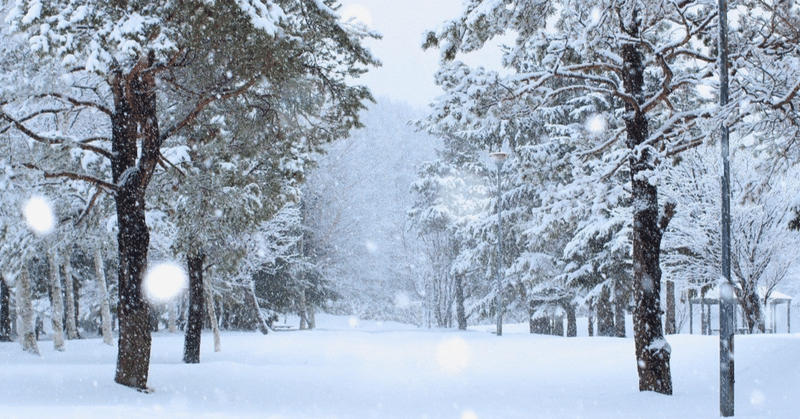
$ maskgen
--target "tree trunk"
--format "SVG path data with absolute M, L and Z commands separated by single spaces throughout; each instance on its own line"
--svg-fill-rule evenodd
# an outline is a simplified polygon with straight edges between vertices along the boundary
M 150 307 L 149 314 L 149 319 L 150 331 L 154 333 L 159 331 L 160 321 L 160 316 L 161 314 L 157 307 Z
M 113 345 L 112 322 L 108 292 L 106 281 L 101 248 L 98 246 L 95 250 L 94 258 L 95 272 L 95 278 L 100 296 L 101 330 L 102 332 L 103 342 L 108 345 Z
M 73 281 L 71 266 L 71 258 L 68 251 L 63 255 L 62 265 L 62 269 L 64 280 L 66 323 L 67 339 L 78 339 L 76 302 L 75 299 L 75 285 Z
M 665 334 L 676 334 L 677 332 L 676 318 L 675 295 L 675 285 L 673 281 L 667 279 L 666 284 L 666 307 L 665 330 Z
M 564 320 L 563 315 L 557 315 L 553 317 L 553 323 L 552 334 L 556 336 L 564 336 Z
M 168 302 L 167 306 L 168 312 L 168 329 L 169 333 L 177 333 L 177 315 L 176 300 L 171 300 L 173 301 Z
M 315 309 L 313 304 L 309 304 L 308 307 L 308 325 L 309 329 L 314 329 L 316 328 L 315 315 Z
M 30 353 L 40 355 L 36 339 L 34 319 L 34 311 L 32 303 L 31 284 L 26 260 L 23 264 L 20 274 L 16 281 L 16 286 L 15 295 L 17 311 L 17 325 L 19 338 L 24 350 Z
M 743 312 L 746 325 L 751 334 L 756 333 L 766 333 L 765 324 L 761 308 L 760 300 L 755 287 L 751 286 L 744 287 L 743 295 L 740 301 Z
M 591 299 L 588 304 L 588 314 L 587 318 L 588 324 L 588 336 L 593 338 L 594 334 L 594 305 Z
M 607 337 L 615 336 L 614 317 L 614 312 L 610 301 L 611 295 L 609 287 L 604 286 L 601 291 L 596 304 L 597 314 L 597 335 Z
M 0 342 L 10 342 L 11 340 L 10 304 L 10 296 L 9 287 L 5 280 L 4 276 L 0 273 Z
M 201 254 L 200 255 L 188 257 L 189 293 L 189 306 L 187 322 L 185 333 L 185 338 L 183 363 L 200 363 L 200 354 L 201 334 L 203 323 L 204 314 L 203 265 L 205 256 Z
M 549 318 L 545 316 L 542 317 L 532 318 L 530 322 L 530 333 L 543 334 L 549 335 L 553 333 L 553 330 L 551 322 Z
M 664 338 L 661 320 L 660 295 L 661 282 L 660 249 L 662 233 L 669 221 L 669 216 L 660 222 L 659 213 L 657 187 L 649 182 L 648 173 L 654 169 L 654 157 L 650 148 L 642 147 L 648 136 L 648 120 L 640 108 L 626 101 L 625 123 L 627 132 L 627 146 L 631 153 L 629 158 L 633 207 L 633 255 L 634 277 L 634 332 L 640 391 L 652 391 L 669 395 L 673 394 L 670 366 L 670 347 Z M 644 68 L 642 56 L 636 43 L 623 43 L 621 54 L 623 61 L 622 79 L 625 90 L 639 104 L 643 104 Z M 638 11 L 635 7 L 625 32 L 633 38 L 640 37 Z
M 204 293 L 206 304 L 206 308 L 208 315 L 210 325 L 212 330 L 214 342 L 214 352 L 221 352 L 221 341 L 218 321 L 214 304 L 213 294 L 209 280 L 207 276 L 203 278 Z
M 61 351 L 65 350 L 63 321 L 64 315 L 64 308 L 61 282 L 59 276 L 59 267 L 56 255 L 54 251 L 48 252 L 49 274 L 51 295 L 52 311 L 51 315 L 53 334 L 54 349 Z
M 577 337 L 577 327 L 576 310 L 575 306 L 571 304 L 567 304 L 565 308 L 567 316 L 567 337 Z
M 706 321 L 705 298 L 705 289 L 701 287 L 700 294 L 700 300 L 701 316 L 700 321 L 701 319 L 701 335 L 707 335 Z
M 465 303 L 464 290 L 464 279 L 462 274 L 457 274 L 455 277 L 455 288 L 456 310 L 456 314 L 458 326 L 458 330 L 467 330 L 467 320 L 465 308 L 464 303 Z
M 142 292 L 142 284 L 147 262 L 149 243 L 149 232 L 145 216 L 145 193 L 160 157 L 160 140 L 156 110 L 155 81 L 153 72 L 141 73 L 145 69 L 154 63 L 152 53 L 149 59 L 141 59 L 130 72 L 125 74 L 119 70 L 110 78 L 115 106 L 112 122 L 112 163 L 113 181 L 117 186 L 114 196 L 116 205 L 118 228 L 118 281 L 119 301 L 118 308 L 119 330 L 119 342 L 115 382 L 141 390 L 147 390 L 151 344 L 149 309 Z M 141 142 L 141 152 L 137 146 Z
M 623 338 L 626 337 L 626 314 L 625 309 L 628 302 L 628 298 L 627 287 L 622 284 L 622 280 L 618 279 L 615 283 L 614 290 L 614 300 L 613 304 L 614 314 L 614 336 Z
M 306 311 L 307 310 L 306 303 L 306 299 L 305 290 L 301 290 L 299 298 L 299 313 L 300 319 L 299 330 L 307 330 Z
M 250 288 L 246 294 L 246 298 L 247 298 L 251 306 L 254 310 L 258 325 L 258 327 L 262 334 L 267 335 L 269 332 L 269 328 L 266 321 L 263 316 L 256 297 L 255 292 L 254 285 L 251 280 Z

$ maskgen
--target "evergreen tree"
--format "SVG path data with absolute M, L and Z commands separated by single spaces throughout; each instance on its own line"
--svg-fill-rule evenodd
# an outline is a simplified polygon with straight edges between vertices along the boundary
M 668 2 L 648 1 L 574 3 L 526 1 L 496 2 L 473 0 L 465 3 L 462 14 L 426 37 L 426 47 L 441 46 L 443 63 L 436 80 L 446 91 L 434 104 L 429 124 L 486 138 L 499 132 L 514 139 L 512 120 L 530 120 L 532 125 L 551 104 L 566 103 L 561 109 L 565 114 L 597 109 L 593 102 L 603 100 L 624 123 L 624 131 L 608 140 L 578 152 L 601 156 L 608 169 L 593 171 L 594 176 L 607 176 L 627 164 L 632 206 L 632 236 L 634 308 L 634 326 L 640 390 L 671 394 L 670 348 L 664 338 L 660 317 L 660 245 L 663 234 L 675 210 L 674 204 L 668 201 L 662 211 L 658 204 L 659 165 L 664 158 L 698 144 L 705 136 L 696 126 L 709 113 L 707 107 L 698 106 L 696 86 L 705 82 L 713 73 L 710 64 L 716 62 L 706 47 L 715 19 L 713 12 L 715 4 L 701 0 L 676 5 Z M 517 41 L 504 49 L 503 65 L 510 71 L 507 75 L 479 68 L 474 70 L 455 60 L 458 54 L 481 48 L 490 38 L 512 30 Z
M 148 307 L 140 292 L 150 239 L 146 219 L 146 192 L 159 164 L 163 163 L 162 148 L 164 143 L 195 123 L 199 115 L 214 102 L 236 98 L 263 86 L 281 86 L 285 80 L 306 79 L 317 100 L 327 104 L 322 115 L 306 115 L 326 121 L 334 121 L 332 135 L 341 136 L 358 123 L 358 111 L 370 96 L 366 88 L 348 86 L 346 78 L 364 73 L 366 66 L 378 64 L 359 43 L 365 37 L 375 35 L 359 27 L 342 24 L 331 8 L 333 1 L 287 0 L 247 3 L 228 1 L 155 4 L 148 2 L 19 2 L 7 18 L 14 30 L 21 31 L 34 51 L 46 55 L 51 54 L 61 65 L 80 74 L 96 75 L 100 88 L 85 94 L 97 96 L 85 101 L 57 92 L 52 93 L 70 103 L 95 109 L 106 115 L 109 129 L 105 138 L 45 138 L 26 129 L 25 120 L 4 116 L 18 130 L 43 143 L 59 142 L 96 153 L 110 160 L 112 175 L 109 181 L 83 174 L 65 173 L 53 167 L 43 167 L 46 176 L 89 180 L 96 188 L 114 192 L 119 232 L 118 237 L 119 328 L 120 336 L 116 382 L 139 389 L 146 389 L 149 366 L 150 340 Z M 159 110 L 158 103 L 165 89 L 181 90 L 189 99 L 177 110 Z M 202 86 L 186 74 L 205 74 L 210 76 Z

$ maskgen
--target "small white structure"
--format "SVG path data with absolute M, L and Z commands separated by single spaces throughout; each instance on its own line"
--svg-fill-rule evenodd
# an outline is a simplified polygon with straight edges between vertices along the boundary
M 786 315 L 787 333 L 791 333 L 791 307 L 792 297 L 777 291 L 772 291 L 769 296 L 765 309 L 764 315 L 766 323 L 766 333 L 776 333 L 777 327 L 777 305 L 786 304 Z M 704 297 L 694 297 L 689 300 L 689 318 L 690 320 L 689 331 L 691 335 L 693 332 L 693 306 L 698 303 L 701 307 L 701 334 L 710 333 L 711 329 L 709 322 L 711 305 L 719 305 L 719 291 L 717 287 L 712 287 L 706 291 Z M 735 321 L 737 333 L 749 333 L 746 327 L 740 327 L 741 309 L 738 299 L 736 299 L 737 307 L 739 307 Z M 764 302 L 764 295 L 767 289 L 759 286 L 759 300 Z M 703 331 L 704 327 L 708 331 Z

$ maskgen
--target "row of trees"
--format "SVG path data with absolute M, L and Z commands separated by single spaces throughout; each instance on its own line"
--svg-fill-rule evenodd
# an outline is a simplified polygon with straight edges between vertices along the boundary
M 492 262 L 496 232 L 491 215 L 502 205 L 504 254 L 505 281 L 501 296 L 507 308 L 537 315 L 556 306 L 567 315 L 572 335 L 576 307 L 597 305 L 598 320 L 610 334 L 624 333 L 624 310 L 632 300 L 639 388 L 671 395 L 670 348 L 663 334 L 661 294 L 662 272 L 667 273 L 668 293 L 678 288 L 704 291 L 719 278 L 718 184 L 714 148 L 722 121 L 729 125 L 736 143 L 733 199 L 734 273 L 749 328 L 760 329 L 759 285 L 771 290 L 786 273 L 790 263 L 784 253 L 796 236 L 787 230 L 795 184 L 797 114 L 800 68 L 796 62 L 799 10 L 786 2 L 757 1 L 736 6 L 731 15 L 731 106 L 718 108 L 714 92 L 717 78 L 716 1 L 606 1 L 586 3 L 518 0 L 499 2 L 466 0 L 462 14 L 426 36 L 425 47 L 441 47 L 442 65 L 435 78 L 444 91 L 419 126 L 446 139 L 439 160 L 423 168 L 414 187 L 418 197 L 410 216 L 436 252 L 438 290 L 454 284 L 454 297 L 443 305 L 461 320 L 471 313 L 492 315 Z M 514 33 L 514 44 L 503 47 L 502 71 L 472 68 L 457 59 L 459 55 L 482 47 L 495 36 Z M 513 157 L 504 167 L 502 199 L 494 201 L 484 154 L 497 150 L 510 151 Z M 674 294 L 668 304 L 667 329 L 675 332 Z
M 75 253 L 104 256 L 108 247 L 116 247 L 115 259 L 119 340 L 115 382 L 146 390 L 149 367 L 151 309 L 142 291 L 143 277 L 152 256 L 186 259 L 190 283 L 185 362 L 199 360 L 199 336 L 205 293 L 210 293 L 203 275 L 212 272 L 222 278 L 217 288 L 245 295 L 260 316 L 254 275 L 292 275 L 299 289 L 320 295 L 321 282 L 314 274 L 313 264 L 304 263 L 303 235 L 300 210 L 286 207 L 301 200 L 301 183 L 315 156 L 326 143 L 342 137 L 359 124 L 358 113 L 371 98 L 368 89 L 350 83 L 378 61 L 360 44 L 364 38 L 378 36 L 359 24 L 339 20 L 334 0 L 241 1 L 151 3 L 147 1 L 97 2 L 92 1 L 16 2 L 6 17 L 11 35 L 4 38 L 2 109 L 4 195 L 2 228 L 4 277 L 7 283 L 16 283 L 16 294 L 25 294 L 29 284 L 28 265 L 40 250 L 67 257 Z M 20 224 L 19 209 L 29 190 L 52 198 L 60 222 L 57 234 L 39 238 Z M 60 294 L 55 273 L 51 288 L 54 310 L 59 311 Z M 32 329 L 30 315 L 22 315 L 20 329 L 26 340 Z M 97 263 L 98 285 L 103 264 Z M 286 264 L 286 254 L 299 262 Z M 54 257 L 48 265 L 61 266 Z

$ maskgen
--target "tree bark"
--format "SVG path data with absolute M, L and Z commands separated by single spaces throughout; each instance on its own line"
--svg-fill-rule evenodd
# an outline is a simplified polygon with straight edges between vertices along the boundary
M 631 152 L 629 158 L 633 207 L 633 255 L 634 277 L 634 332 L 640 391 L 652 391 L 669 395 L 673 394 L 670 365 L 670 347 L 664 337 L 661 320 L 660 295 L 661 282 L 660 249 L 662 233 L 669 221 L 660 222 L 659 213 L 657 187 L 650 183 L 648 174 L 654 169 L 654 157 L 651 149 L 644 144 L 648 136 L 648 121 L 640 106 L 626 102 L 625 122 L 627 133 L 627 146 Z M 638 105 L 643 104 L 644 70 L 643 58 L 637 43 L 623 43 L 621 54 L 623 61 L 622 79 L 625 91 L 634 98 Z M 639 38 L 638 9 L 634 8 L 626 32 L 633 38 Z
M 205 256 L 201 254 L 200 255 L 188 257 L 189 293 L 189 306 L 187 323 L 185 331 L 185 338 L 183 363 L 200 363 L 200 354 L 201 334 L 203 323 L 205 301 L 204 303 L 203 264 Z
M 246 294 L 246 297 L 254 311 L 257 321 L 257 325 L 261 333 L 265 335 L 269 334 L 269 328 L 266 321 L 263 316 L 260 309 L 255 293 L 254 285 L 251 280 L 250 288 Z
M 588 313 L 587 317 L 588 323 L 588 336 L 593 338 L 594 334 L 594 305 L 592 300 L 590 300 L 588 304 Z
M 541 334 L 545 334 L 549 335 L 553 333 L 553 330 L 551 322 L 549 318 L 545 316 L 541 317 L 531 318 L 530 325 L 530 333 Z
M 456 310 L 456 314 L 458 326 L 458 330 L 467 330 L 467 320 L 465 308 L 464 303 L 465 303 L 464 290 L 464 279 L 462 274 L 457 274 L 455 277 L 455 288 Z
M 64 319 L 64 308 L 61 282 L 59 276 L 59 266 L 56 255 L 54 251 L 48 251 L 49 274 L 52 310 L 51 317 L 52 324 L 54 349 L 58 351 L 65 351 L 63 317 Z
M 24 350 L 30 353 L 38 355 L 40 354 L 36 340 L 34 318 L 34 312 L 32 302 L 31 286 L 29 274 L 27 266 L 27 262 L 23 262 L 23 266 L 19 275 L 16 281 L 16 287 L 15 294 L 17 310 L 17 325 L 19 338 Z
M 314 329 L 316 328 L 315 315 L 315 308 L 313 304 L 309 304 L 308 307 L 308 325 L 309 329 Z
M 557 315 L 553 317 L 553 323 L 552 334 L 556 336 L 564 336 L 564 319 L 563 315 Z
M 149 244 L 149 233 L 145 216 L 145 193 L 160 156 L 160 141 L 156 109 L 155 80 L 152 72 L 142 74 L 142 70 L 152 65 L 155 59 L 152 55 L 148 59 L 141 59 L 130 72 L 124 73 L 119 69 L 110 79 L 115 106 L 112 122 L 112 170 L 114 184 L 118 186 L 114 196 L 116 205 L 118 228 L 118 280 L 119 302 L 118 306 L 119 340 L 115 382 L 141 390 L 147 390 L 151 342 L 149 318 L 149 309 L 142 292 L 142 283 L 147 263 Z M 138 146 L 141 142 L 141 153 Z
M 172 300 L 167 304 L 168 314 L 168 329 L 169 333 L 177 333 L 177 316 L 176 301 Z
M 307 330 L 306 309 L 307 311 L 305 290 L 301 290 L 299 294 L 299 313 L 300 319 L 299 330 Z
M 614 317 L 614 336 L 623 338 L 626 337 L 626 314 L 625 309 L 628 302 L 628 296 L 627 287 L 623 285 L 622 280 L 619 279 L 615 281 L 614 290 L 614 299 L 613 303 Z
M 4 276 L 0 273 L 0 342 L 10 342 L 11 340 L 10 304 L 10 296 L 9 287 L 5 280 Z
M 214 352 L 221 352 L 221 343 L 219 325 L 214 304 L 213 295 L 209 279 L 206 275 L 203 279 L 204 294 L 206 303 L 206 308 L 208 315 L 210 325 L 212 330 L 214 342 Z
M 100 301 L 101 327 L 103 342 L 108 345 L 113 345 L 112 322 L 108 292 L 106 281 L 101 248 L 98 246 L 95 250 L 94 258 L 95 276 L 96 283 L 98 288 L 101 300 Z
M 760 300 L 755 286 L 751 286 L 749 287 L 745 287 L 742 298 L 740 300 L 741 306 L 744 313 L 744 318 L 747 327 L 751 334 L 756 333 L 766 333 L 765 324 L 762 313 Z
M 597 314 L 597 336 L 611 337 L 616 335 L 614 323 L 614 312 L 610 301 L 611 295 L 609 287 L 604 286 L 600 293 L 596 304 Z
M 676 334 L 677 332 L 676 318 L 675 295 L 675 285 L 673 281 L 667 279 L 666 284 L 666 306 L 665 329 L 665 334 Z
M 62 266 L 62 270 L 64 279 L 65 305 L 67 339 L 78 339 L 76 302 L 75 299 L 75 285 L 73 281 L 71 266 L 71 258 L 68 251 L 63 255 Z
M 575 306 L 571 304 L 566 304 L 565 308 L 567 316 L 567 337 L 577 337 L 577 327 L 576 310 Z
M 701 319 L 701 335 L 707 335 L 706 318 L 705 301 L 705 297 L 706 289 L 701 287 L 700 294 L 700 300 L 701 316 L 700 321 Z

